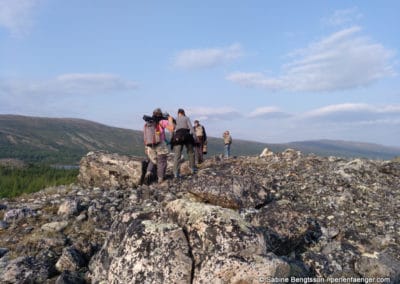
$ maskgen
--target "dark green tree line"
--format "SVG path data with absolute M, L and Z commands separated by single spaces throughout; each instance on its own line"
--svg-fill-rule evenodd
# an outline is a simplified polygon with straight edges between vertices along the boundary
M 68 184 L 75 182 L 78 174 L 78 169 L 58 169 L 42 165 L 29 165 L 28 167 L 20 168 L 4 167 L 0 167 L 0 198 L 5 197 L 13 197 L 18 196 L 24 193 L 33 193 L 50 186 L 54 186 Z

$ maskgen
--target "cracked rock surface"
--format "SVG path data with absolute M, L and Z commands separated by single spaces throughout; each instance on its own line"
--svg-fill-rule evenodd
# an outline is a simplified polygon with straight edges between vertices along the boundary
M 0 201 L 0 283 L 78 283 L 255 283 L 273 277 L 386 277 L 393 283 L 400 283 L 400 163 L 395 161 L 378 161 L 307 155 L 289 149 L 281 153 L 273 153 L 265 149 L 261 157 L 240 157 L 225 160 L 215 156 L 206 160 L 195 175 L 189 175 L 183 163 L 181 170 L 183 177 L 177 180 L 170 178 L 171 163 L 167 171 L 167 179 L 162 183 L 143 184 L 143 168 L 145 164 L 137 158 L 97 152 L 93 152 L 82 158 L 79 178 L 80 184 L 48 188 L 34 194 Z

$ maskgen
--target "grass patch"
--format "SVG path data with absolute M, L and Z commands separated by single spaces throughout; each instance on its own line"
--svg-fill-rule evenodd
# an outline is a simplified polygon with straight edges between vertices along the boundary
M 19 196 L 25 193 L 33 193 L 50 186 L 55 186 L 69 184 L 76 182 L 76 180 L 79 170 L 77 169 L 59 169 L 44 165 L 30 165 L 23 168 L 5 167 L 0 165 L 0 198 L 10 198 Z

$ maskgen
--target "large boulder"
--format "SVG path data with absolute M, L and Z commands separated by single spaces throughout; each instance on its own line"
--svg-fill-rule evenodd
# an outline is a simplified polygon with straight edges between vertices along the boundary
M 0 283 L 44 283 L 46 279 L 50 278 L 56 274 L 55 265 L 56 260 L 56 256 L 53 251 L 48 250 L 44 250 L 35 257 L 25 257 L 21 256 L 11 260 L 3 259 L 4 257 L 0 259 Z
M 269 277 L 288 277 L 290 274 L 290 268 L 289 264 L 271 253 L 267 254 L 265 241 L 262 234 L 255 228 L 244 220 L 237 211 L 212 205 L 197 202 L 186 199 L 179 199 L 169 203 L 166 208 L 171 218 L 181 226 L 187 235 L 194 261 L 194 279 L 193 283 L 252 283 L 257 279 L 264 276 Z
M 210 174 L 203 171 L 189 181 L 182 183 L 182 185 L 186 190 L 194 195 L 203 202 L 223 207 L 232 209 L 255 208 L 266 202 L 269 198 L 268 192 L 266 190 L 263 186 L 253 180 L 248 176 L 243 176 L 221 175 L 210 178 Z
M 113 234 L 109 237 L 101 250 L 90 263 L 90 267 L 92 272 L 91 279 L 94 283 L 134 283 L 190 283 L 193 262 L 190 256 L 190 250 L 188 242 L 182 229 L 176 224 L 160 221 L 133 218 L 126 215 L 127 220 L 119 220 L 113 224 Z
M 141 183 L 144 164 L 143 159 L 116 154 L 111 154 L 100 152 L 90 152 L 80 160 L 80 169 L 78 179 L 81 185 L 87 187 L 114 188 L 128 188 L 135 187 Z
M 302 212 L 295 210 L 289 201 L 285 200 L 279 200 L 281 201 L 271 203 L 252 214 L 248 217 L 251 224 L 261 229 L 264 234 L 267 244 L 268 249 L 279 255 L 287 255 L 294 251 L 302 250 L 307 245 L 317 241 L 322 234 L 319 224 L 308 215 Z
M 200 263 L 209 256 L 210 252 L 220 254 L 229 254 L 234 253 L 241 256 L 250 256 L 256 254 L 264 254 L 266 251 L 265 242 L 263 236 L 241 217 L 237 211 L 186 199 L 178 199 L 167 204 L 166 209 L 170 217 L 187 232 L 193 255 L 197 263 Z

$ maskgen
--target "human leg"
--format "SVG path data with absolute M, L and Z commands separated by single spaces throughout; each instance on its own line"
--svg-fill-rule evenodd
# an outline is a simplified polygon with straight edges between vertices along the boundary
M 165 154 L 160 154 L 162 155 L 158 155 L 157 164 L 157 171 L 158 181 L 160 182 L 164 180 L 165 178 L 165 174 L 167 166 L 167 155 Z
M 229 157 L 230 151 L 229 147 L 230 145 L 229 144 L 225 144 L 224 147 L 224 157 L 227 158 Z
M 200 164 L 204 161 L 203 156 L 203 144 L 202 140 L 199 144 L 198 151 L 198 163 Z
M 178 177 L 179 175 L 179 163 L 182 153 L 182 151 L 183 145 L 174 145 L 173 149 L 174 153 L 174 157 L 173 170 L 174 177 Z
M 151 174 L 154 168 L 154 167 L 157 163 L 157 154 L 156 150 L 152 147 L 148 146 L 145 147 L 145 152 L 149 160 L 149 162 L 147 166 L 146 173 L 146 174 L 149 173 Z
M 192 172 L 193 174 L 196 170 L 195 165 L 195 160 L 194 153 L 193 144 L 189 143 L 185 145 L 187 150 L 187 153 L 189 161 L 189 165 Z

